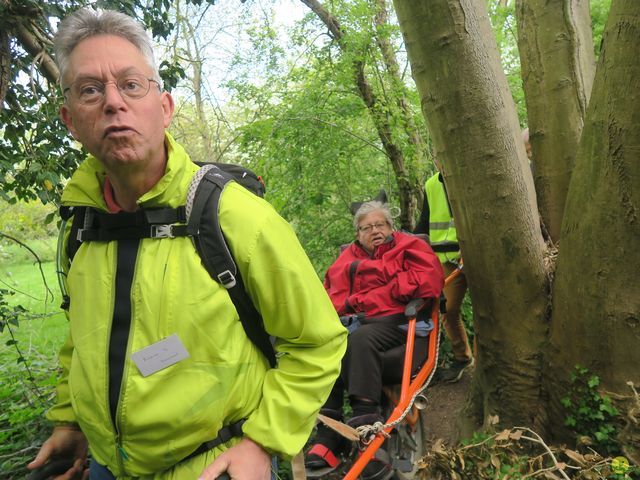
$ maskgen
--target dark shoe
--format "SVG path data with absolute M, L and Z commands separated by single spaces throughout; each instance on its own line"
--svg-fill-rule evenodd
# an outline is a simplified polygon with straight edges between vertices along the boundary
M 355 429 L 367 425 L 372 426 L 378 422 L 384 423 L 383 417 L 378 413 L 368 413 L 370 414 L 358 415 L 353 417 L 347 421 L 347 425 Z M 358 432 L 361 436 L 360 440 L 365 443 L 367 440 L 366 438 L 362 438 L 363 432 Z M 367 435 L 367 437 L 372 437 L 375 433 L 375 431 L 370 434 L 372 435 Z
M 388 453 L 384 449 L 379 449 L 375 454 L 374 458 L 369 462 L 363 470 L 360 476 L 360 480 L 387 480 L 391 478 L 393 474 L 393 471 Z
M 364 469 L 360 477 L 363 480 L 387 480 L 392 476 L 393 472 L 390 464 L 374 459 L 372 459 L 369 463 Z
M 353 428 L 357 428 L 364 425 L 372 425 L 378 422 L 384 422 L 383 417 L 378 413 L 371 413 L 367 414 L 361 415 L 356 415 L 349 419 L 347 422 L 348 425 Z
M 468 360 L 465 361 L 455 360 L 455 358 L 449 367 L 439 368 L 436 371 L 432 380 L 432 384 L 443 383 L 454 383 L 459 381 L 465 371 L 473 367 L 475 364 L 474 358 L 472 357 Z
M 315 441 L 305 456 L 305 467 L 309 473 L 310 470 L 321 470 L 323 475 L 336 468 L 340 463 L 340 455 L 344 450 L 345 440 L 338 434 L 325 425 L 319 425 Z
M 320 443 L 315 443 L 306 454 L 305 463 L 305 468 L 312 470 L 325 469 L 330 468 L 329 471 L 335 469 L 340 463 L 340 459 L 331 449 Z

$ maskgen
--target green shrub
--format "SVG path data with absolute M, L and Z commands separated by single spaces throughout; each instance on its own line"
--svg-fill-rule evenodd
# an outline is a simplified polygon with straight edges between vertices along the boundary
M 23 241 L 27 240 L 42 239 L 53 236 L 57 234 L 57 228 L 56 223 L 51 221 L 56 209 L 55 205 L 51 204 L 44 205 L 39 201 L 9 203 L 0 199 L 0 231 L 6 234 L 19 239 Z
M 595 447 L 606 453 L 613 453 L 620 450 L 616 440 L 617 428 L 615 424 L 615 418 L 619 413 L 608 396 L 599 394 L 598 388 L 600 381 L 598 376 L 592 374 L 584 367 L 577 365 L 571 376 L 571 386 L 567 395 L 560 400 L 566 411 L 565 424 L 575 434 L 576 438 L 587 437 L 591 439 Z

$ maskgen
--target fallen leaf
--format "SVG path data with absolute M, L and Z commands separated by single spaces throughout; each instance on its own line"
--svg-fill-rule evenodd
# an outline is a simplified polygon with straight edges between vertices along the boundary
M 436 453 L 443 453 L 445 452 L 443 439 L 439 438 L 435 442 L 431 450 Z
M 509 437 L 510 438 L 517 441 L 520 440 L 521 436 L 522 436 L 523 432 L 522 430 L 516 430 L 510 434 Z
M 489 415 L 486 421 L 488 425 L 495 425 L 499 423 L 499 416 L 497 415 Z
M 581 466 L 586 466 L 586 462 L 585 457 L 581 454 L 575 451 L 567 449 L 563 449 L 563 453 L 572 460 L 577 463 Z

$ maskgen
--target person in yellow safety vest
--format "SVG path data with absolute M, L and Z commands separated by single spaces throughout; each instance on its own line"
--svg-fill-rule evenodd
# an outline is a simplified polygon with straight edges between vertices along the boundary
M 457 268 L 461 257 L 454 220 L 441 173 L 437 173 L 426 180 L 424 202 L 420 218 L 414 233 L 428 234 L 432 248 L 436 253 L 443 267 L 445 276 L 449 275 Z M 434 377 L 434 382 L 451 383 L 458 381 L 465 370 L 474 366 L 474 360 L 463 321 L 460 314 L 460 310 L 467 288 L 466 278 L 462 272 L 454 280 L 444 287 L 443 291 L 446 299 L 446 313 L 443 320 L 444 329 L 451 343 L 454 359 L 450 366 L 446 368 L 438 369 Z

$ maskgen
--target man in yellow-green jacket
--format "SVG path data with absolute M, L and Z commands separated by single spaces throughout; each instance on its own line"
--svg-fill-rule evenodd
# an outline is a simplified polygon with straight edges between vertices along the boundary
M 268 480 L 272 455 L 291 458 L 302 448 L 337 376 L 347 336 L 317 276 L 290 226 L 264 201 L 233 182 L 225 187 L 219 203 L 219 221 L 248 293 L 263 319 L 266 332 L 276 338 L 277 365 L 274 369 L 247 336 L 225 288 L 211 279 L 189 237 L 127 239 L 82 243 L 69 267 L 63 248 L 60 253 L 67 267 L 64 285 L 70 297 L 68 312 L 70 334 L 59 356 L 63 371 L 57 390 L 57 402 L 46 415 L 56 426 L 29 468 L 39 468 L 56 456 L 75 460 L 61 479 L 84 473 L 87 447 L 91 455 L 90 479 L 213 479 L 225 472 L 237 480 Z M 88 207 L 112 214 L 184 205 L 191 180 L 198 168 L 166 131 L 175 108 L 171 96 L 162 90 L 148 36 L 133 19 L 117 12 L 84 9 L 63 20 L 54 41 L 65 99 L 60 118 L 89 153 L 68 184 L 62 196 L 62 205 Z M 230 437 L 219 438 L 219 433 L 230 425 L 241 425 Z M 220 440 L 214 449 L 200 448 L 214 438 Z
M 446 276 L 450 275 L 458 266 L 461 257 L 455 224 L 441 173 L 436 173 L 427 180 L 425 186 L 425 196 L 421 215 L 414 233 L 425 233 L 429 235 L 431 245 L 442 265 Z M 449 383 L 459 381 L 464 371 L 474 365 L 474 361 L 464 324 L 461 318 L 461 307 L 467 288 L 465 274 L 461 273 L 444 287 L 443 291 L 446 299 L 446 312 L 443 319 L 443 325 L 447 336 L 451 343 L 454 358 L 450 366 L 436 371 L 434 381 Z

